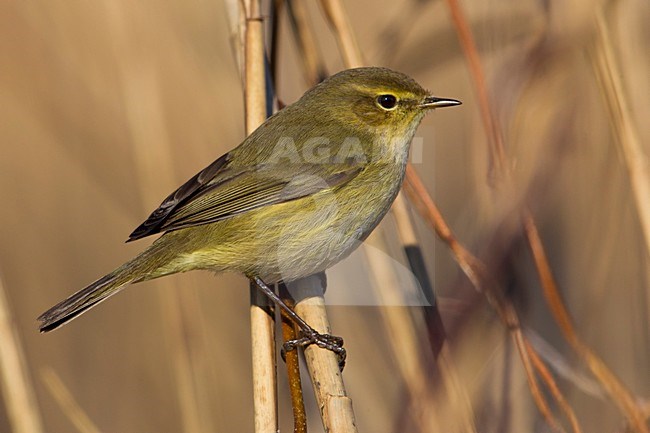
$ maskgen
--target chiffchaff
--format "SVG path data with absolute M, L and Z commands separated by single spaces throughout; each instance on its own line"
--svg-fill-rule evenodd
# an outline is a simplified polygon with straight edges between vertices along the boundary
M 241 272 L 253 281 L 268 295 L 272 296 L 266 284 L 291 281 L 323 271 L 349 255 L 369 234 L 385 215 L 399 191 L 405 172 L 410 144 L 417 127 L 428 110 L 460 104 L 457 100 L 433 97 L 412 79 L 403 74 L 383 68 L 372 67 L 346 70 L 332 76 L 305 93 L 298 101 L 272 116 L 237 147 L 219 158 L 172 193 L 129 237 L 129 241 L 160 233 L 165 233 L 139 255 L 48 310 L 38 318 L 41 332 L 53 330 L 129 285 L 171 274 L 198 269 Z M 313 343 L 312 330 L 298 318 L 303 331 Z

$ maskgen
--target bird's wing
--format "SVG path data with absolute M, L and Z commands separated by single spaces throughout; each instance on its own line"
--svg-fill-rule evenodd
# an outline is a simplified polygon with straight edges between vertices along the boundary
M 139 239 L 156 233 L 215 222 L 261 207 L 290 201 L 342 185 L 356 176 L 364 167 L 359 164 L 340 164 L 333 169 L 323 164 L 294 164 L 286 163 L 264 164 L 243 168 L 228 167 L 229 160 L 227 153 L 184 184 L 164 200 L 161 204 L 129 237 L 128 241 Z

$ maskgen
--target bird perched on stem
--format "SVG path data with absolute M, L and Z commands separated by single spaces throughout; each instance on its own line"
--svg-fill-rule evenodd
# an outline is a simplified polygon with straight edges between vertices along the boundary
M 199 269 L 217 272 L 234 271 L 242 273 L 291 315 L 303 331 L 299 345 L 314 343 L 343 354 L 342 341 L 336 337 L 319 334 L 283 303 L 267 285 L 282 281 L 288 282 L 323 271 L 349 255 L 381 221 L 398 193 L 404 177 L 410 143 L 421 120 L 429 109 L 458 105 L 460 101 L 432 96 L 407 75 L 384 68 L 370 67 L 345 70 L 327 79 L 308 91 L 296 102 L 273 115 L 234 149 L 219 158 L 168 196 L 161 204 L 129 237 L 128 242 L 159 233 L 164 233 L 139 255 L 48 310 L 38 318 L 42 333 L 56 329 L 129 285 L 171 274 Z

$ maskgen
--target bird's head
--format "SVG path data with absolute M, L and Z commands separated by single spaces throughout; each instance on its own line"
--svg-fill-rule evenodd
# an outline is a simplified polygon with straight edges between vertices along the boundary
M 365 129 L 402 134 L 406 130 L 417 127 L 421 119 L 428 110 L 462 104 L 454 99 L 434 97 L 413 79 L 402 73 L 379 67 L 364 67 L 345 70 L 330 77 L 304 95 L 301 102 L 317 105 L 319 109 L 311 111 L 325 113 L 344 124 Z

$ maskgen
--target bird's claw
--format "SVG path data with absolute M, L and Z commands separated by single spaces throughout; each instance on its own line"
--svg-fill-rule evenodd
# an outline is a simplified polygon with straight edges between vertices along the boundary
M 294 350 L 298 347 L 305 347 L 313 344 L 321 348 L 331 351 L 337 355 L 340 370 L 342 371 L 344 367 L 347 354 L 345 349 L 343 348 L 344 340 L 340 337 L 328 334 L 321 334 L 315 331 L 306 333 L 302 330 L 299 338 L 287 341 L 283 344 L 281 352 L 282 359 L 286 361 L 286 352 Z

